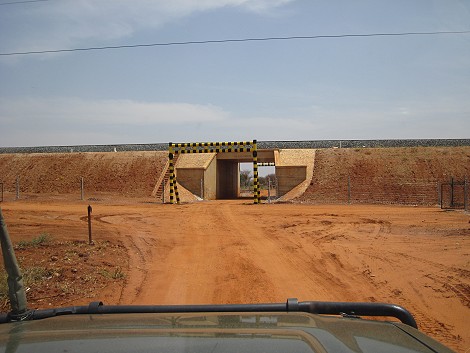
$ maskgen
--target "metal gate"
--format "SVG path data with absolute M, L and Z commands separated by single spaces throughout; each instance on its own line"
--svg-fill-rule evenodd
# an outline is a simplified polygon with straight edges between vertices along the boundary
M 467 180 L 463 181 L 456 181 L 452 178 L 450 182 L 446 183 L 441 183 L 440 188 L 440 205 L 442 209 L 463 209 L 467 210 L 469 198 L 468 193 L 468 184 Z

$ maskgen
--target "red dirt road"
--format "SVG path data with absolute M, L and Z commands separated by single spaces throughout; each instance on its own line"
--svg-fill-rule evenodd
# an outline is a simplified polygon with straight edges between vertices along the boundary
M 249 201 L 217 201 L 178 205 L 144 204 L 113 204 L 102 202 L 93 203 L 94 238 L 124 243 L 129 256 L 124 285 L 97 291 L 96 296 L 107 304 L 177 304 L 267 302 L 283 302 L 291 296 L 302 300 L 366 301 L 391 302 L 404 306 L 415 316 L 420 329 L 453 349 L 464 352 L 470 349 L 470 216 L 459 211 L 443 211 L 437 208 L 369 206 L 340 206 L 288 204 L 254 205 Z M 75 240 L 87 238 L 86 203 L 61 201 L 45 203 L 21 201 L 1 204 L 14 242 L 47 232 L 57 239 Z M 89 302 L 87 298 L 77 305 Z

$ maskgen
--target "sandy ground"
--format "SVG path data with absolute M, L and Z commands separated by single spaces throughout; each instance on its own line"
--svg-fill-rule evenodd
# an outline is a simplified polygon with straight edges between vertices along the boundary
M 283 302 L 290 297 L 307 300 L 392 302 L 406 307 L 415 317 L 421 330 L 457 351 L 466 352 L 470 347 L 470 216 L 460 211 L 443 211 L 437 208 L 397 207 L 356 205 L 348 206 L 289 204 L 271 204 L 253 205 L 251 199 L 243 200 L 203 202 L 178 205 L 127 202 L 123 204 L 101 201 L 93 202 L 93 235 L 96 240 L 123 244 L 129 254 L 125 262 L 118 256 L 107 256 L 106 263 L 127 263 L 124 279 L 102 289 L 74 301 L 78 306 L 99 298 L 107 304 L 178 304 Z M 47 232 L 57 240 L 87 240 L 86 202 L 24 200 L 0 203 L 14 243 Z M 28 256 L 42 256 L 34 251 Z

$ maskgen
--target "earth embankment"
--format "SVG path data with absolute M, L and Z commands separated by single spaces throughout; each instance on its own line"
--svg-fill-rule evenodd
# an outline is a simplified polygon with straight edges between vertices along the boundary
M 411 148 L 379 148 L 333 149 L 321 149 L 316 151 L 313 177 L 305 193 L 296 200 L 303 202 L 322 203 L 367 203 L 417 205 L 439 205 L 440 183 L 450 183 L 452 178 L 457 182 L 461 182 L 470 176 L 470 147 L 413 147 Z M 454 196 L 462 198 L 463 185 L 460 189 L 460 196 Z M 463 204 L 463 199 L 458 201 Z
M 80 188 L 81 178 L 83 178 L 87 196 L 102 192 L 115 193 L 125 197 L 146 197 L 150 196 L 157 180 L 164 168 L 167 158 L 167 152 L 151 152 L 139 152 L 59 153 L 13 154 L 0 154 L 0 181 L 4 183 L 4 192 L 14 192 L 16 188 L 16 179 L 19 177 L 20 193 L 43 194 L 80 194 Z
M 470 177 L 470 146 L 457 147 L 361 148 L 347 149 L 343 148 L 321 149 L 316 150 L 313 176 L 309 174 L 307 180 L 308 186 L 302 195 L 296 194 L 296 201 L 311 203 L 356 203 L 420 205 L 436 205 L 449 194 L 441 195 L 440 184 L 453 181 L 460 182 Z M 12 154 L 0 154 L 0 181 L 9 197 L 14 197 L 17 177 L 22 197 L 38 197 L 38 195 L 80 195 L 80 182 L 83 177 L 86 197 L 99 197 L 103 193 L 113 194 L 113 197 L 150 197 L 157 181 L 162 173 L 167 159 L 167 153 L 162 151 L 137 151 L 133 152 L 40 153 Z M 463 204 L 463 186 L 460 186 L 454 196 L 457 203 Z

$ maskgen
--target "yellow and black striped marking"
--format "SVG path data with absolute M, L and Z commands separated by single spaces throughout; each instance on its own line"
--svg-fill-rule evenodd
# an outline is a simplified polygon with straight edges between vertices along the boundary
M 213 142 L 191 143 L 170 143 L 170 146 L 175 154 L 194 153 L 215 153 L 238 152 L 251 152 L 253 149 L 254 141 L 243 141 L 239 142 Z
M 210 142 L 188 143 L 170 143 L 171 147 L 174 147 L 176 153 L 176 149 L 182 148 L 199 147 L 231 147 L 242 146 L 253 145 L 254 141 L 244 141 L 240 142 Z
M 257 148 L 257 144 L 255 139 L 253 142 L 253 176 L 254 197 L 254 203 L 256 204 L 260 203 L 260 188 L 258 174 L 258 165 Z
M 175 186 L 174 188 L 175 183 L 176 179 L 175 181 L 174 162 L 173 164 L 174 156 L 171 145 L 169 148 L 169 170 L 170 190 L 170 203 L 174 204 L 174 196 Z
M 252 141 L 228 142 L 212 142 L 190 143 L 169 143 L 169 150 L 170 194 L 170 203 L 179 203 L 179 196 L 177 188 L 177 183 L 175 171 L 175 167 L 173 162 L 175 154 L 198 153 L 218 153 L 241 152 L 253 152 L 254 196 L 254 203 L 256 204 L 260 203 L 260 189 L 258 177 L 257 146 L 257 140 Z
M 177 151 L 175 151 L 175 153 L 184 154 L 191 153 L 189 154 L 196 153 L 216 153 L 237 152 L 250 152 L 253 150 L 251 147 L 229 148 L 221 146 L 222 147 L 216 148 L 198 148 L 184 149 Z

